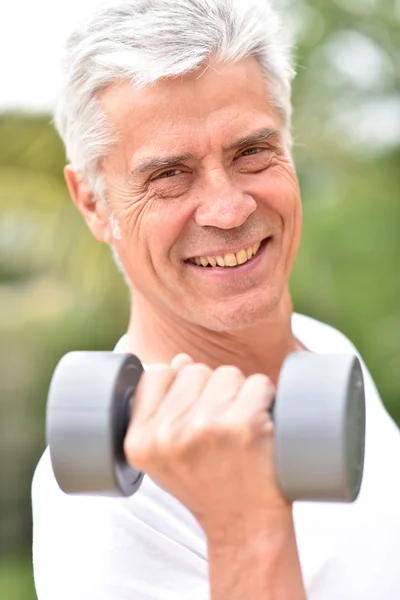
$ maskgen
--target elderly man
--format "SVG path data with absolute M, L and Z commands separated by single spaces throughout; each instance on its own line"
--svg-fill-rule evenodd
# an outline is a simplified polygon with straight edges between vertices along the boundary
M 273 463 L 274 430 L 268 413 L 283 360 L 291 352 L 342 353 L 357 352 L 341 332 L 293 312 L 288 281 L 300 240 L 302 215 L 299 187 L 291 155 L 290 92 L 293 69 L 279 20 L 267 0 L 118 0 L 95 13 L 70 38 L 67 49 L 65 83 L 56 112 L 56 124 L 65 143 L 70 163 L 64 171 L 71 196 L 95 238 L 110 245 L 131 289 L 132 305 L 130 324 L 115 350 L 136 354 L 147 367 L 141 382 L 124 448 L 129 461 L 147 473 L 137 494 L 125 499 L 67 496 L 57 487 L 47 450 L 39 463 L 33 482 L 34 552 L 35 584 L 39 600 L 245 600 L 392 600 L 400 595 L 400 466 L 400 439 L 398 430 L 386 412 L 365 366 L 367 425 L 365 475 L 359 498 L 354 504 L 288 503 L 279 491 Z

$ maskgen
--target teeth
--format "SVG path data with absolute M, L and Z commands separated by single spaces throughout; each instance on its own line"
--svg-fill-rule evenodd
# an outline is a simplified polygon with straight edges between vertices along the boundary
M 241 265 L 242 264 L 246 263 L 248 259 L 247 258 L 247 254 L 246 250 L 242 250 L 238 252 L 237 251 L 236 256 L 237 264 Z
M 261 243 L 258 243 L 253 246 L 239 251 L 235 254 L 231 253 L 224 255 L 226 256 L 208 257 L 197 257 L 192 260 L 198 266 L 207 267 L 209 264 L 212 268 L 217 266 L 221 267 L 233 267 L 238 265 L 242 265 L 252 258 L 258 251 L 260 249 Z
M 236 255 L 234 254 L 228 254 L 224 256 L 225 264 L 227 266 L 237 266 L 238 263 L 237 262 Z

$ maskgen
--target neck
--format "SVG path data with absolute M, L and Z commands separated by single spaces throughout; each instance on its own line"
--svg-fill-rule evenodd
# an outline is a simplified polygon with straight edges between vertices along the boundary
M 175 355 L 183 352 L 189 354 L 195 362 L 203 363 L 214 369 L 222 365 L 235 365 L 247 376 L 256 373 L 264 373 L 276 384 L 283 361 L 289 353 L 304 349 L 294 336 L 291 329 L 292 304 L 289 292 L 287 290 L 279 306 L 272 315 L 264 320 L 244 329 L 226 332 L 212 331 L 181 319 L 177 315 L 149 304 L 145 298 L 136 292 L 132 300 L 131 313 L 126 351 L 136 355 L 144 364 L 159 363 L 169 363 Z

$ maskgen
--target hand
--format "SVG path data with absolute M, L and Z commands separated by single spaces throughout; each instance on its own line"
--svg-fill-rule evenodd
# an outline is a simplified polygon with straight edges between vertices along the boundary
M 143 374 L 136 393 L 131 422 L 124 443 L 124 449 L 128 461 L 137 468 L 147 473 L 156 483 L 183 503 L 193 514 L 206 532 L 221 530 L 242 522 L 263 523 L 264 528 L 274 524 L 278 515 L 287 513 L 291 507 L 279 491 L 274 462 L 274 430 L 269 411 L 276 391 L 267 376 L 261 374 L 253 375 L 247 378 L 234 366 L 221 366 L 214 371 L 202 364 L 194 364 L 188 355 L 179 355 L 168 365 L 156 365 Z

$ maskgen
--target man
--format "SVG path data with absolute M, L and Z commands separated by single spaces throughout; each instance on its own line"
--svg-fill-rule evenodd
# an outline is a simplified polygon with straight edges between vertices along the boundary
M 133 294 L 129 328 L 115 350 L 136 354 L 146 366 L 125 443 L 127 459 L 147 474 L 139 491 L 129 499 L 73 497 L 62 494 L 54 480 L 48 450 L 41 459 L 33 482 L 34 558 L 35 581 L 39 600 L 206 600 L 257 600 L 392 600 L 400 594 L 399 433 L 382 404 L 365 364 L 367 427 L 365 474 L 360 496 L 354 504 L 287 503 L 276 484 L 273 455 L 273 427 L 268 415 L 282 362 L 290 352 L 350 353 L 357 352 L 343 334 L 311 319 L 293 313 L 288 281 L 300 239 L 302 215 L 299 189 L 291 154 L 290 121 L 290 87 L 293 71 L 278 19 L 267 0 L 118 0 L 90 17 L 70 38 L 67 49 L 65 82 L 55 118 L 71 163 L 64 171 L 71 196 L 96 239 L 111 246 Z

